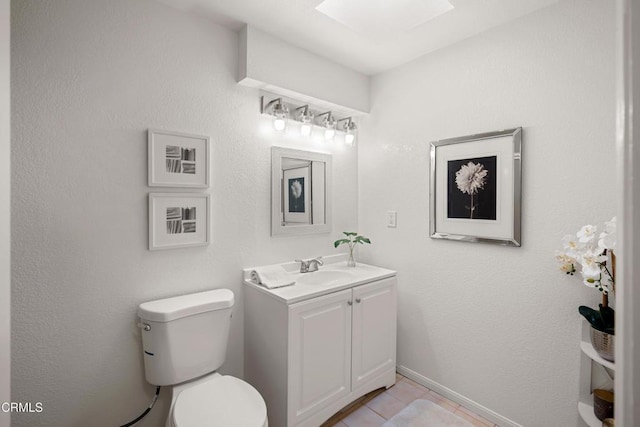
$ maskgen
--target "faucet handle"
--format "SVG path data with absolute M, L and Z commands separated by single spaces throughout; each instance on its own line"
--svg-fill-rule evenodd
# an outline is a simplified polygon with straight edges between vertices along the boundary
M 320 265 L 323 265 L 322 257 L 318 257 L 308 261 L 308 272 L 311 272 L 318 271 Z
M 296 259 L 295 262 L 299 262 L 301 263 L 300 268 L 300 272 L 303 273 L 317 271 L 319 265 L 324 265 L 324 263 L 321 256 L 315 258 L 307 260 Z
M 310 261 L 306 260 L 296 259 L 295 262 L 300 262 L 300 273 L 305 273 L 309 271 L 309 267 Z

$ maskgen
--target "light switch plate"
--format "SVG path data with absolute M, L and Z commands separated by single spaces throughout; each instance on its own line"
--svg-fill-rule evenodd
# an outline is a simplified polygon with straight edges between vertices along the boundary
M 388 211 L 387 214 L 387 227 L 392 228 L 396 228 L 397 226 L 397 212 L 395 211 Z

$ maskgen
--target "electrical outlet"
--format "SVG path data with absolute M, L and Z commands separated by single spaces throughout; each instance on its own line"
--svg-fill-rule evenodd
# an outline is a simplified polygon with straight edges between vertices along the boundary
M 394 228 L 396 228 L 397 224 L 397 212 L 395 211 L 388 211 L 387 214 L 387 227 Z

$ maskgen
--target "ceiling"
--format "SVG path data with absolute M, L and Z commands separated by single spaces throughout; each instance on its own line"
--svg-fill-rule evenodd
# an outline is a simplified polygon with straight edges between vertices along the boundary
M 239 29 L 246 23 L 296 46 L 300 47 L 367 75 L 373 75 L 391 69 L 431 52 L 555 3 L 560 0 L 214 0 L 158 0 L 179 9 L 196 13 L 235 30 Z

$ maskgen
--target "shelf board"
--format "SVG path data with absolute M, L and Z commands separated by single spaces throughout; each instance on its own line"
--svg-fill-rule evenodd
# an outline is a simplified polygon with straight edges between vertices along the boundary
M 578 412 L 581 417 L 589 427 L 602 427 L 602 422 L 595 416 L 594 412 L 594 408 L 592 405 L 582 402 L 578 402 Z
M 598 355 L 591 343 L 586 341 L 581 341 L 580 346 L 582 352 L 594 361 L 607 368 L 615 372 L 615 367 L 614 363 L 607 360 Z

